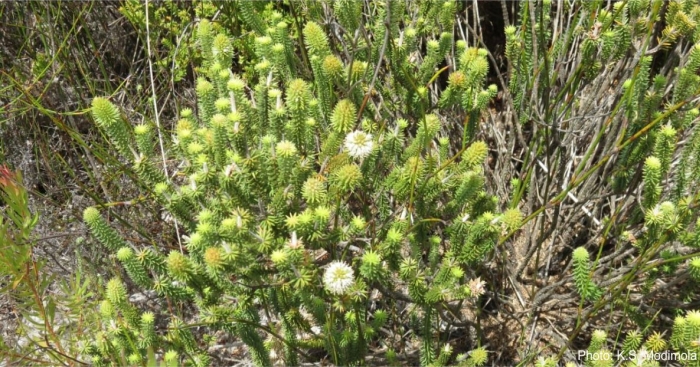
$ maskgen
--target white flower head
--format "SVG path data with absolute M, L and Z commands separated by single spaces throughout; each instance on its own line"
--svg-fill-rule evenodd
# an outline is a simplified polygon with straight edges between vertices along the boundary
M 484 294 L 485 292 L 485 287 L 486 283 L 479 278 L 481 277 L 476 278 L 469 281 L 468 286 L 470 290 L 473 297 L 477 298 Z
M 635 358 L 631 361 L 633 362 L 635 366 L 641 366 L 643 365 L 645 361 L 650 360 L 652 356 L 650 354 L 646 349 L 647 348 L 642 348 L 642 349 L 638 351 L 635 354 Z
M 372 151 L 374 147 L 374 143 L 372 139 L 372 135 L 363 132 L 358 130 L 359 131 L 354 131 L 348 134 L 345 139 L 344 145 L 350 156 L 357 159 L 361 159 L 367 157 Z
M 354 282 L 354 274 L 352 268 L 344 262 L 334 261 L 329 265 L 324 274 L 323 281 L 326 289 L 330 292 L 337 295 L 345 294 Z
M 298 249 L 303 247 L 303 243 L 301 239 L 297 237 L 297 235 L 296 231 L 293 231 L 290 239 L 287 243 L 288 247 L 293 250 Z
M 443 348 L 443 350 L 446 355 L 450 355 L 452 351 L 452 348 L 450 344 L 445 344 Z

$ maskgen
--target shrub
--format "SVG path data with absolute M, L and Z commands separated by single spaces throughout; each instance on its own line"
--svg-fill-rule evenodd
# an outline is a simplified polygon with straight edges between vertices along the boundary
M 107 283 L 96 337 L 83 351 L 95 365 L 153 363 L 205 365 L 214 363 L 207 347 L 223 332 L 244 341 L 255 364 L 296 364 L 328 358 L 335 364 L 403 363 L 475 365 L 520 362 L 552 367 L 562 361 L 611 366 L 608 357 L 621 348 L 639 364 L 650 363 L 647 355 L 667 349 L 687 353 L 697 350 L 696 312 L 685 301 L 697 298 L 699 230 L 697 207 L 700 176 L 700 134 L 697 126 L 700 58 L 699 6 L 692 2 L 634 1 L 615 3 L 523 3 L 503 15 L 503 65 L 488 51 L 482 23 L 468 21 L 482 11 L 457 2 L 356 2 L 268 4 L 242 1 L 231 5 L 237 12 L 226 21 L 237 24 L 232 36 L 206 19 L 199 20 L 195 37 L 202 57 L 196 72 L 196 103 L 181 109 L 173 132 L 148 123 L 132 126 L 107 98 L 94 98 L 91 114 L 154 200 L 172 216 L 179 246 L 138 246 L 111 227 L 97 208 L 87 208 L 83 218 L 96 238 L 121 262 L 129 279 L 116 277 Z M 145 312 L 128 301 L 131 284 L 164 298 L 170 307 Z M 249 67 L 230 66 L 244 54 Z M 574 347 L 589 354 L 578 359 Z
M 495 199 L 485 193 L 482 165 L 488 152 L 485 143 L 468 141 L 458 153 L 450 156 L 447 141 L 438 146 L 431 142 L 444 136 L 441 117 L 428 113 L 426 95 L 416 97 L 425 114 L 374 123 L 375 111 L 362 104 L 363 88 L 372 88 L 369 77 L 361 77 L 343 99 L 332 93 L 333 67 L 319 61 L 331 53 L 324 31 L 315 22 L 307 22 L 303 31 L 316 84 L 291 76 L 285 59 L 274 61 L 278 46 L 268 41 L 280 27 L 270 29 L 270 35 L 256 38 L 258 78 L 247 81 L 227 70 L 233 50 L 227 36 L 211 34 L 210 22 L 203 20 L 196 33 L 204 56 L 202 75 L 197 81 L 198 111 L 182 110 L 168 158 L 181 162 L 170 180 L 158 167 L 161 161 L 148 138 L 153 127 L 140 125 L 130 132 L 114 106 L 103 97 L 93 100 L 92 114 L 125 159 L 131 161 L 140 179 L 154 188 L 154 196 L 177 220 L 186 234 L 183 252 L 142 249 L 134 253 L 93 207 L 86 210 L 83 218 L 97 238 L 122 261 L 132 281 L 178 303 L 196 306 L 196 322 L 206 326 L 208 336 L 220 330 L 236 335 L 246 343 L 256 364 L 269 365 L 271 352 L 287 364 L 297 364 L 306 349 L 322 348 L 339 365 L 361 362 L 371 346 L 382 341 L 381 328 L 403 328 L 409 316 L 423 325 L 416 333 L 422 340 L 422 362 L 449 361 L 450 348 L 438 348 L 440 341 L 433 336 L 440 309 L 449 302 L 475 298 L 467 285 L 465 270 L 483 260 L 495 246 L 500 232 L 505 228 L 495 210 Z M 164 353 L 169 347 L 194 365 L 207 362 L 205 346 L 175 317 L 167 335 L 154 335 L 152 319 L 166 315 L 140 314 L 127 302 L 121 280 L 113 279 L 107 287 L 105 322 L 113 326 L 101 341 L 88 348 L 95 364 L 119 360 L 114 350 L 134 361 L 146 359 L 150 347 Z M 453 92 L 466 101 L 469 93 L 478 93 L 488 68 L 484 52 L 465 48 L 461 69 L 473 87 Z M 400 299 L 376 301 L 377 291 Z M 484 109 L 487 98 L 470 108 L 475 114 Z M 393 307 L 413 310 L 403 317 Z M 484 69 L 475 73 L 473 63 Z M 406 131 L 415 127 L 415 137 Z

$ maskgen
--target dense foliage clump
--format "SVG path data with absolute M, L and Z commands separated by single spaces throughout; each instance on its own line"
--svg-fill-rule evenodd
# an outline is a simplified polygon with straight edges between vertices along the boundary
M 623 355 L 635 365 L 655 365 L 654 354 L 669 350 L 683 365 L 694 365 L 700 338 L 697 291 L 700 274 L 700 219 L 697 212 L 700 182 L 700 137 L 698 99 L 700 92 L 700 5 L 690 1 L 669 2 L 637 0 L 612 4 L 597 2 L 556 4 L 550 1 L 504 4 L 496 35 L 488 38 L 478 12 L 491 9 L 460 2 L 353 1 L 272 3 L 240 1 L 228 4 L 200 3 L 190 24 L 186 8 L 126 1 L 120 11 L 143 35 L 149 54 L 152 46 L 171 57 L 149 65 L 150 72 L 175 67 L 171 86 L 191 75 L 193 99 L 168 112 L 174 123 L 161 121 L 156 92 L 143 109 L 153 109 L 153 119 L 133 120 L 113 97 L 94 96 L 88 111 L 119 159 L 114 164 L 127 172 L 141 199 L 127 204 L 157 212 L 158 229 L 138 227 L 131 234 L 108 216 L 130 212 L 98 199 L 81 214 L 92 240 L 116 265 L 89 310 L 91 334 L 53 331 L 54 317 L 42 306 L 32 317 L 44 320 L 52 360 L 103 365 L 218 365 L 228 360 L 215 350 L 221 339 L 238 338 L 256 366 L 327 361 L 335 365 L 402 364 L 479 366 L 491 363 L 612 365 L 609 357 Z M 15 219 L 0 227 L 14 246 L 29 240 L 35 220 L 12 185 L 0 180 Z M 40 297 L 31 288 L 42 280 L 0 268 L 19 284 L 29 285 L 21 297 Z M 36 269 L 42 267 L 26 253 L 10 262 Z M 148 307 L 136 301 L 140 293 L 158 301 Z M 187 28 L 194 34 L 188 42 L 173 44 Z M 139 219 L 119 216 L 120 221 L 137 223 Z M 158 42 L 151 28 L 166 36 Z

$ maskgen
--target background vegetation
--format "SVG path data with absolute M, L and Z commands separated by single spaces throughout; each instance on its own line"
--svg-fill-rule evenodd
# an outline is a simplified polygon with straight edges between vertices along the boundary
M 11 364 L 228 364 L 251 359 L 257 363 L 288 363 L 469 365 L 504 364 L 609 363 L 577 358 L 576 352 L 669 351 L 700 353 L 700 275 L 698 205 L 700 173 L 700 137 L 698 103 L 700 92 L 700 5 L 694 1 L 552 2 L 352 2 L 57 2 L 1 3 L 0 158 L 10 170 L 0 170 L 3 210 L 0 232 L 1 352 Z M 190 124 L 211 128 L 201 80 L 215 82 L 214 61 L 246 83 L 241 97 L 260 128 L 284 105 L 290 124 L 315 118 L 319 143 L 281 124 L 280 131 L 313 158 L 308 170 L 295 166 L 296 196 L 261 198 L 283 214 L 269 220 L 276 241 L 297 228 L 287 220 L 308 208 L 327 204 L 338 220 L 314 247 L 331 255 L 318 263 L 311 294 L 327 301 L 330 315 L 350 305 L 356 316 L 347 320 L 354 335 L 333 334 L 344 324 L 337 320 L 318 337 L 298 336 L 310 326 L 286 313 L 302 304 L 260 305 L 271 293 L 247 293 L 253 304 L 243 311 L 275 310 L 264 323 L 254 315 L 235 315 L 239 328 L 213 325 L 232 315 L 209 315 L 212 325 L 203 324 L 203 309 L 216 303 L 187 277 L 175 278 L 199 295 L 178 301 L 173 294 L 159 294 L 149 282 L 165 270 L 151 265 L 141 283 L 128 256 L 99 232 L 109 228 L 135 251 L 150 249 L 169 258 L 182 251 L 204 267 L 208 264 L 185 242 L 184 234 L 200 233 L 201 207 L 183 215 L 154 191 L 159 182 L 129 149 L 149 157 L 153 168 L 174 174 L 173 193 L 204 166 L 171 139 L 182 136 L 184 109 L 195 110 Z M 358 163 L 362 175 L 378 179 L 355 182 L 366 191 L 333 201 L 333 184 L 352 192 L 348 179 L 337 171 L 353 162 L 345 156 L 323 171 L 324 159 L 334 157 L 346 133 L 357 128 L 388 140 L 394 130 L 398 145 Z M 330 260 L 341 260 L 330 241 L 361 249 L 345 259 L 366 284 L 357 289 L 368 294 L 346 303 L 322 292 L 321 273 Z M 150 149 L 137 139 L 125 146 L 95 108 L 95 97 L 106 97 L 127 127 L 146 126 L 153 132 Z M 231 46 L 216 57 L 200 29 L 210 24 L 211 37 L 224 33 Z M 330 192 L 318 200 L 305 189 L 313 171 L 328 181 Z M 223 172 L 227 156 L 212 148 L 208 163 L 215 172 Z M 367 249 L 376 251 L 382 260 L 378 273 L 368 269 Z M 254 248 L 266 262 L 283 244 L 275 242 L 269 250 Z M 208 194 L 224 190 L 214 184 L 204 200 L 206 209 L 216 209 Z M 264 144 L 264 133 L 252 132 L 247 141 Z M 293 92 L 315 107 L 294 106 Z M 352 347 L 359 353 L 340 356 L 332 350 Z M 226 137 L 227 149 L 239 149 L 237 137 Z M 271 266 L 282 283 L 293 276 Z M 222 293 L 243 300 L 245 295 L 224 287 Z M 149 343 L 128 346 L 126 334 Z M 400 274 L 389 283 L 380 282 L 377 275 Z M 248 279 L 227 263 L 226 274 Z M 379 309 L 389 314 L 387 323 L 377 322 Z M 268 182 L 274 194 L 287 191 Z M 261 212 L 253 212 L 255 220 L 269 219 Z M 249 162 L 251 172 L 265 171 Z

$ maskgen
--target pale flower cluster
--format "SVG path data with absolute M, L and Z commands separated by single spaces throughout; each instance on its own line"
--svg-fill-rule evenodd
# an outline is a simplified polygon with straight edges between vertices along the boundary
M 329 265 L 324 274 L 323 279 L 325 288 L 332 294 L 341 295 L 345 294 L 354 283 L 354 273 L 352 268 L 344 262 L 334 261 Z
M 485 292 L 485 287 L 486 283 L 479 278 L 481 277 L 479 277 L 469 281 L 468 286 L 470 290 L 473 297 L 477 298 L 484 294 Z
M 365 133 L 361 131 L 353 131 L 346 136 L 345 140 L 344 145 L 347 151 L 350 156 L 356 159 L 362 159 L 370 155 L 374 147 L 374 143 L 372 139 L 372 135 Z

